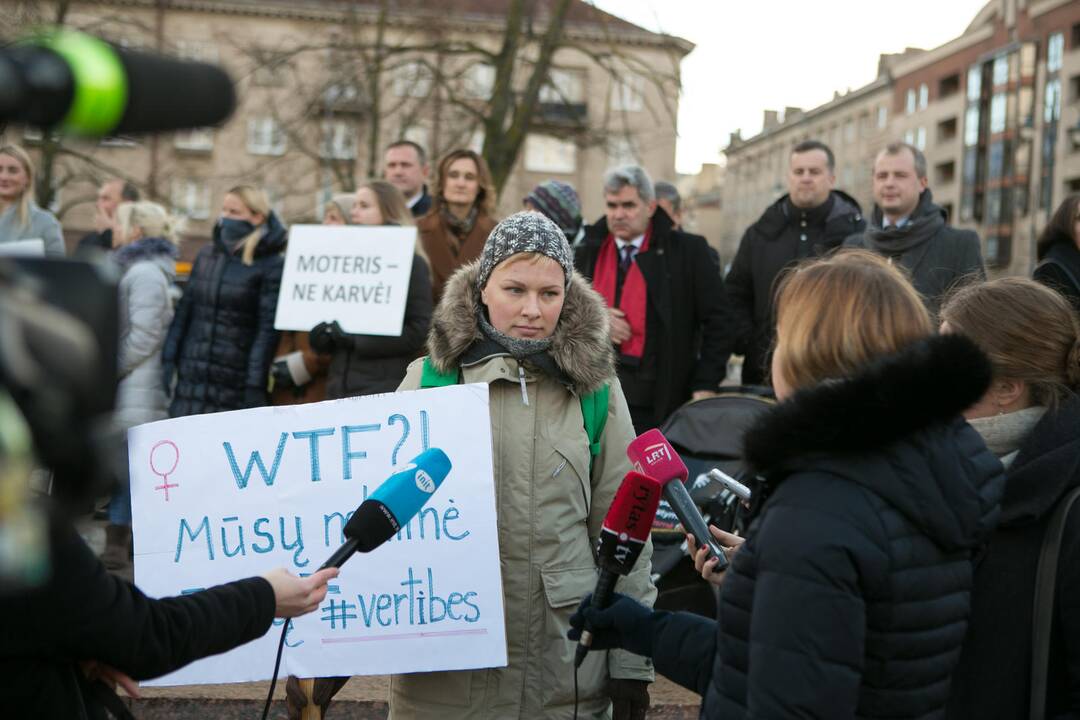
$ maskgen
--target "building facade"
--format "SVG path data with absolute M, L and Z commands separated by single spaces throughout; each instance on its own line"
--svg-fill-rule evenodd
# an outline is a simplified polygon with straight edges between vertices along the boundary
M 238 94 L 238 109 L 224 126 L 139 138 L 117 137 L 94 143 L 63 141 L 72 152 L 58 153 L 52 178 L 58 197 L 53 204 L 71 240 L 92 226 L 95 183 L 108 176 L 121 176 L 187 218 L 186 233 L 206 239 L 227 188 L 246 182 L 266 189 L 276 210 L 289 223 L 317 220 L 328 197 L 380 172 L 384 146 L 399 139 L 415 140 L 429 150 L 433 172 L 439 156 L 456 147 L 482 148 L 484 138 L 479 119 L 492 92 L 509 0 L 403 0 L 393 3 L 312 0 L 115 0 L 70 3 L 64 24 L 92 32 L 124 46 L 222 64 L 234 78 Z M 658 177 L 674 177 L 679 64 L 693 46 L 685 40 L 644 30 L 577 0 L 572 0 L 549 76 L 540 91 L 539 106 L 515 166 L 500 193 L 499 212 L 505 215 L 520 209 L 522 199 L 539 181 L 561 179 L 579 189 L 587 221 L 602 213 L 602 175 L 609 166 L 631 162 L 642 164 Z M 41 157 L 42 135 L 34 129 L 9 127 L 3 141 L 25 143 Z M 524 88 L 535 47 L 523 43 L 513 87 Z M 550 3 L 536 3 L 541 33 Z
M 983 241 L 984 256 L 992 275 L 1029 274 L 1035 263 L 1034 242 L 1051 214 L 1067 194 L 1080 191 L 1080 3 L 1068 0 L 990 0 L 959 37 L 933 50 L 909 52 L 884 59 L 877 81 L 851 94 L 878 93 L 885 122 L 875 139 L 861 148 L 861 192 L 854 193 L 866 211 L 870 208 L 869 173 L 875 153 L 888 141 L 905 140 L 921 148 L 927 155 L 929 182 L 936 201 L 949 212 L 952 224 L 976 230 Z M 755 188 L 783 181 L 782 169 L 760 178 L 753 161 L 769 136 L 768 130 L 747 141 L 732 141 L 727 150 L 729 178 L 737 174 Z M 841 123 L 845 110 L 835 100 L 806 114 L 820 119 L 809 134 L 830 143 L 840 153 L 849 149 L 833 141 L 823 126 Z M 752 207 L 725 227 L 725 240 L 740 232 L 754 219 Z M 787 133 L 787 150 L 806 134 L 794 128 Z M 850 187 L 838 167 L 838 187 Z M 770 200 L 762 198 L 757 209 L 758 215 Z M 729 183 L 733 194 L 740 183 Z

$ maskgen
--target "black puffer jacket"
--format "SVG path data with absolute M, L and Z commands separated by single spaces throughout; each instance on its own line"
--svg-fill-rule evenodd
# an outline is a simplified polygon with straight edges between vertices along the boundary
M 742 384 L 764 384 L 768 368 L 768 353 L 774 333 L 773 306 L 776 280 L 784 268 L 804 259 L 823 255 L 840 246 L 846 237 L 865 228 L 866 224 L 857 201 L 843 192 L 834 190 L 824 205 L 811 209 L 801 209 L 794 206 L 786 194 L 768 208 L 761 217 L 746 230 L 725 281 L 728 298 L 739 329 L 739 341 L 736 351 L 744 354 Z
M 163 366 L 167 379 L 176 370 L 177 378 L 169 411 L 173 417 L 261 406 L 268 403 L 267 389 L 269 368 L 277 343 L 274 319 L 284 261 L 282 254 L 285 247 L 287 232 L 276 216 L 270 213 L 264 234 L 256 249 L 253 264 L 245 265 L 237 252 L 231 253 L 221 238 L 219 227 L 214 228 L 213 242 L 198 252 L 188 284 L 178 305 L 163 350 Z
M 655 669 L 704 695 L 704 718 L 942 718 L 969 614 L 973 551 L 996 523 L 1004 481 L 1001 465 L 958 414 L 982 395 L 990 380 L 989 362 L 971 342 L 956 335 L 930 339 L 877 363 L 855 377 L 801 391 L 766 415 L 746 434 L 746 457 L 764 476 L 771 493 L 755 519 L 722 587 L 718 624 L 683 613 L 653 615 Z

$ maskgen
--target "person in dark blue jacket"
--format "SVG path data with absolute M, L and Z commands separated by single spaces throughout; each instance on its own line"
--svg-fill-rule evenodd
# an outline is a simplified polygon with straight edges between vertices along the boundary
M 176 380 L 168 413 L 172 417 L 264 406 L 268 404 L 268 373 L 278 341 L 274 321 L 284 260 L 287 231 L 271 209 L 265 193 L 250 186 L 236 186 L 225 195 L 222 216 L 213 229 L 213 241 L 198 252 L 185 292 L 178 304 L 163 349 L 163 369 L 166 388 L 171 388 L 174 372 Z
M 572 640 L 586 622 L 595 630 L 594 648 L 620 647 L 652 658 L 657 671 L 703 696 L 703 718 L 926 718 L 942 716 L 969 617 L 974 551 L 996 524 L 1004 481 L 1001 464 L 960 416 L 990 385 L 991 364 L 974 343 L 958 335 L 933 337 L 930 318 L 918 294 L 897 268 L 865 251 L 846 251 L 799 267 L 786 278 L 778 294 L 778 342 L 771 368 L 779 401 L 745 436 L 745 458 L 761 477 L 746 542 L 738 548 L 722 583 L 717 622 L 687 613 L 654 612 L 621 595 L 603 611 L 582 605 L 573 620 Z

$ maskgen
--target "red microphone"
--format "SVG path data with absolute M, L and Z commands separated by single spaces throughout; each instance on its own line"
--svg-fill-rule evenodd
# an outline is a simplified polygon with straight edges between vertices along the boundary
M 591 606 L 603 609 L 609 605 L 617 578 L 628 574 L 633 567 L 650 535 L 652 523 L 660 500 L 661 486 L 655 479 L 639 472 L 630 471 L 619 487 L 603 522 L 597 552 L 600 571 L 595 591 L 592 596 Z M 575 667 L 580 667 L 592 642 L 592 632 L 586 627 L 582 633 L 575 655 Z
M 634 439 L 628 447 L 627 454 L 637 471 L 647 474 L 663 484 L 663 497 L 668 503 L 685 529 L 693 535 L 699 547 L 707 547 L 712 556 L 717 558 L 718 562 L 714 568 L 715 572 L 723 571 L 729 565 L 725 555 L 710 533 L 702 515 L 690 496 L 684 484 L 688 475 L 687 467 L 662 433 L 657 429 L 651 429 Z

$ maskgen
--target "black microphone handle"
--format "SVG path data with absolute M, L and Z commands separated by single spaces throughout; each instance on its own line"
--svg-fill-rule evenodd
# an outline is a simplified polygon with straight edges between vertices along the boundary
M 359 543 L 358 539 L 350 538 L 342 545 L 320 566 L 319 571 L 331 567 L 340 568 L 350 557 L 356 553 Z
M 610 603 L 615 584 L 619 576 L 610 570 L 601 568 L 596 587 L 589 606 L 601 609 L 606 608 Z M 575 652 L 574 668 L 579 668 L 584 660 L 592 643 L 593 634 L 586 623 Z
M 719 559 L 714 569 L 715 573 L 725 570 L 729 564 L 722 549 L 716 542 L 709 531 L 704 519 L 680 478 L 676 477 L 665 484 L 663 490 L 663 497 L 669 504 L 686 531 L 693 535 L 699 547 L 707 547 L 713 556 Z

